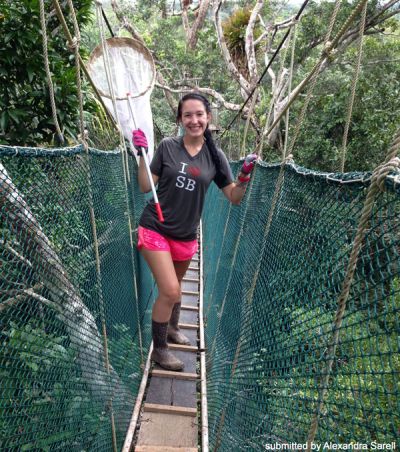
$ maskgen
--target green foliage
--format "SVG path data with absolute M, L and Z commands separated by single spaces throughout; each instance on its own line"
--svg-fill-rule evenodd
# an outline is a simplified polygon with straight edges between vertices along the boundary
M 227 44 L 229 50 L 236 65 L 243 75 L 248 76 L 247 61 L 245 50 L 245 40 L 246 28 L 250 19 L 251 11 L 247 8 L 242 9 L 238 9 L 228 18 L 222 23 L 223 31 Z
M 56 447 L 65 450 L 89 443 L 94 440 L 98 425 L 102 421 L 103 415 L 93 404 L 88 390 L 82 381 L 74 362 L 74 351 L 69 347 L 67 337 L 59 334 L 62 330 L 58 324 L 58 335 L 55 327 L 56 323 L 45 310 L 31 307 L 36 301 L 30 300 L 30 318 L 27 322 L 10 315 L 3 316 L 4 323 L 0 336 L 2 351 L 0 358 L 0 375 L 2 383 L 0 413 L 0 433 L 2 450 L 35 450 L 50 451 Z M 82 413 L 86 424 L 82 425 Z M 11 438 L 15 438 L 10 442 L 2 442 Z M 14 377 L 17 368 L 18 378 Z
M 371 170 L 384 160 L 400 119 L 400 65 L 398 59 L 400 52 L 399 39 L 377 36 L 365 37 L 362 68 L 356 90 L 356 96 L 354 104 L 346 155 L 346 171 Z M 295 150 L 296 161 L 307 167 L 329 171 L 339 170 L 342 150 L 342 141 L 350 94 L 350 87 L 355 68 L 356 51 L 354 47 L 350 47 L 337 62 L 331 65 L 320 78 L 313 95 Z M 289 138 L 293 132 L 297 116 L 302 106 L 302 101 L 294 105 L 291 114 L 291 126 Z
M 45 74 L 38 1 L 18 1 L 4 0 L 2 7 L 3 19 L 0 23 L 0 100 L 0 140 L 1 144 L 20 145 L 33 145 L 52 142 L 55 131 L 52 117 L 47 83 Z M 54 88 L 59 121 L 67 138 L 75 137 L 78 132 L 77 120 L 78 108 L 74 57 L 66 47 L 66 38 L 55 14 L 47 17 L 48 53 Z M 91 0 L 81 0 L 74 2 L 79 23 L 83 25 L 91 21 Z M 45 2 L 45 11 L 50 12 L 52 3 L 50 0 Z M 69 19 L 70 30 L 74 30 L 66 7 L 64 13 Z M 94 111 L 94 106 L 86 102 L 85 109 Z
M 199 86 L 208 86 L 220 92 L 230 100 L 240 102 L 241 97 L 236 85 L 230 78 L 220 54 L 212 22 L 208 20 L 200 31 L 198 43 L 194 51 L 186 48 L 185 36 L 181 17 L 177 16 L 160 17 L 161 12 L 158 4 L 142 3 L 134 11 L 130 10 L 131 21 L 144 38 L 150 50 L 155 53 L 157 69 L 163 74 L 170 86 L 182 85 L 186 79 L 195 85 L 197 82 L 190 79 L 196 79 Z M 156 87 L 153 92 L 151 100 L 154 120 L 165 136 L 175 133 L 176 129 L 175 111 L 172 111 L 165 98 L 163 91 Z M 176 101 L 179 96 L 175 95 Z
M 250 19 L 251 13 L 251 8 L 237 8 L 222 24 L 223 32 L 229 50 L 235 63 L 239 70 L 244 76 L 248 76 L 247 60 L 245 51 L 246 39 L 246 29 Z M 260 28 L 256 25 L 254 32 L 254 39 L 257 39 L 261 33 Z
M 360 441 L 364 443 L 375 441 L 385 443 L 393 441 L 400 425 L 397 407 L 400 388 L 400 384 L 396 375 L 400 370 L 400 358 L 398 352 L 398 338 L 396 332 L 400 307 L 400 284 L 398 279 L 394 279 L 389 297 L 382 301 L 384 307 L 378 308 L 376 302 L 368 309 L 360 304 L 355 310 L 349 308 L 340 331 L 340 341 L 338 346 L 316 440 L 350 443 Z M 265 349 L 253 354 L 252 366 L 258 373 L 258 383 L 272 405 L 276 419 L 284 419 L 301 408 L 301 424 L 310 425 L 318 398 L 317 383 L 325 368 L 326 358 L 324 354 L 332 333 L 333 312 L 318 306 L 314 308 L 285 308 L 283 315 L 288 326 L 284 331 L 277 330 L 274 339 L 285 352 L 285 359 L 291 365 L 280 375 L 263 370 L 271 367 L 271 360 L 276 360 L 280 362 L 282 358 L 277 356 Z M 274 427 L 275 432 L 283 432 L 286 424 L 276 423 Z M 331 434 L 338 429 L 336 425 L 340 425 L 340 436 L 336 437 Z M 299 421 L 292 417 L 294 425 Z

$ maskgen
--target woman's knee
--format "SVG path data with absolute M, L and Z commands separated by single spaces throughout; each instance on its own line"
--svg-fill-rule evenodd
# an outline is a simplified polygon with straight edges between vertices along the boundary
M 168 287 L 159 288 L 159 296 L 166 302 L 171 305 L 172 305 L 180 301 L 181 297 L 181 289 L 179 283 L 175 284 L 173 284 L 166 286 Z

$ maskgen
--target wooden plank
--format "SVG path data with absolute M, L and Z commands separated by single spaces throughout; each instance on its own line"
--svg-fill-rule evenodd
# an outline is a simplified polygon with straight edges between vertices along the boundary
M 184 345 L 178 344 L 168 343 L 168 346 L 171 351 L 177 350 L 181 351 L 190 352 L 198 352 L 198 347 L 196 346 L 188 345 Z
M 151 446 L 136 446 L 135 448 L 135 452 L 198 452 L 198 448 L 184 447 L 175 447 L 157 446 L 153 445 Z
M 191 379 L 186 379 L 174 378 L 170 375 L 161 377 L 153 375 L 149 385 L 146 399 L 146 403 L 152 405 L 171 406 L 197 408 L 197 383 Z M 186 375 L 191 375 L 197 378 L 197 374 L 190 374 L 186 373 Z M 178 372 L 174 372 L 175 374 L 179 374 Z M 166 372 L 170 374 L 173 372 Z
M 173 389 L 172 391 L 173 382 L 171 376 L 169 379 L 165 378 L 159 378 L 153 374 L 148 387 L 146 399 L 146 403 L 168 405 L 172 405 L 173 401 Z
M 177 406 L 170 406 L 166 405 L 158 404 L 145 403 L 143 407 L 144 412 L 150 412 L 168 414 L 178 414 L 176 415 L 195 417 L 197 416 L 197 408 Z
M 186 276 L 189 278 L 197 278 L 198 280 L 199 275 L 199 271 L 198 269 L 190 270 L 188 269 L 187 273 L 186 271 Z
M 176 357 L 184 363 L 184 367 L 183 371 L 189 373 L 196 373 L 197 369 L 196 368 L 197 354 L 190 352 L 178 350 L 171 350 Z M 155 363 L 154 368 L 158 370 L 166 370 L 157 364 L 156 365 Z
M 197 408 L 197 381 L 181 380 L 174 379 L 172 383 L 172 401 L 173 406 L 188 407 Z
M 198 292 L 199 286 L 199 282 L 197 281 L 182 281 L 181 286 L 183 291 L 196 292 Z
M 199 296 L 199 292 L 197 291 L 182 290 L 182 294 L 185 295 Z
M 198 273 L 199 269 L 199 268 L 194 266 L 190 266 L 189 265 L 188 270 L 193 271 L 197 271 Z
M 198 313 L 193 311 L 185 310 L 181 310 L 180 317 L 180 319 L 182 323 L 193 324 L 197 324 L 198 322 Z
M 197 330 L 198 329 L 198 325 L 194 324 L 179 323 L 179 327 L 183 329 Z
M 164 370 L 158 369 L 153 369 L 151 373 L 153 377 L 168 378 L 180 379 L 185 380 L 195 380 L 199 379 L 199 377 L 196 373 L 178 372 Z
M 198 306 L 182 305 L 181 306 L 181 310 L 195 311 L 198 312 L 199 310 Z
M 197 296 L 197 298 L 193 297 L 191 297 L 186 295 L 182 297 L 182 304 L 186 306 L 193 306 L 197 307 L 199 304 L 199 300 Z
M 198 335 L 197 330 L 186 330 L 181 332 L 190 340 L 190 345 L 197 346 L 198 339 Z
M 184 277 L 182 281 L 185 282 L 193 283 L 197 283 L 197 284 L 199 283 L 199 279 L 198 278 Z
M 198 441 L 198 430 L 197 419 L 192 416 L 151 412 L 144 412 L 142 416 L 141 426 L 137 443 L 136 450 L 141 450 L 137 447 L 149 446 L 151 451 L 156 450 L 155 447 L 161 447 L 163 451 L 167 451 L 167 447 L 196 448 Z

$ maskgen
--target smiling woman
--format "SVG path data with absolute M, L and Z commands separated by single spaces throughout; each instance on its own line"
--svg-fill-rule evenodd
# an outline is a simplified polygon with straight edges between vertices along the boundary
M 181 300 L 181 282 L 197 249 L 197 233 L 206 193 L 212 181 L 221 189 L 228 200 L 234 204 L 239 204 L 244 195 L 257 156 L 253 154 L 247 157 L 239 174 L 238 180 L 235 184 L 227 158 L 221 150 L 216 148 L 208 126 L 211 119 L 211 109 L 208 100 L 198 93 L 189 93 L 182 98 L 178 105 L 177 120 L 184 129 L 184 137 L 172 137 L 164 139 L 160 144 L 150 165 L 154 183 L 158 184 L 157 193 L 164 216 L 163 223 L 158 219 L 154 201 L 150 202 L 145 208 L 139 223 L 139 238 L 138 247 L 149 265 L 158 286 L 158 297 L 153 307 L 152 320 L 152 332 L 154 345 L 152 360 L 168 370 L 183 370 L 183 363 L 170 353 L 167 344 L 167 338 L 170 342 L 187 345 L 191 342 L 180 332 L 178 325 Z M 142 157 L 139 166 L 139 184 L 143 192 L 150 192 L 150 184 L 146 174 Z M 136 129 L 133 133 L 133 144 L 139 148 L 138 155 L 142 155 L 141 149 L 146 147 L 145 137 L 142 131 Z
M 203 135 L 208 125 L 208 123 L 211 117 L 211 112 L 207 112 L 202 102 L 196 99 L 188 99 L 187 101 L 180 105 L 180 111 L 178 108 L 178 120 L 180 119 L 185 132 L 184 140 L 186 146 L 190 148 L 193 143 L 196 150 L 196 147 L 198 152 L 194 151 L 195 154 L 200 151 L 203 141 Z M 197 139 L 201 137 L 201 141 Z

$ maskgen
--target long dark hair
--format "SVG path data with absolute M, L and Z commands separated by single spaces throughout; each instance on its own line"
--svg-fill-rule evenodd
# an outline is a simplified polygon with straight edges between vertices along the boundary
M 181 98 L 178 105 L 177 114 L 177 123 L 181 119 L 182 113 L 183 103 L 188 100 L 197 100 L 202 102 L 204 106 L 207 113 L 211 115 L 211 107 L 208 99 L 204 96 L 198 93 L 188 93 Z M 212 159 L 216 168 L 217 172 L 221 170 L 221 161 L 214 141 L 210 130 L 208 125 L 204 133 L 204 137 Z

